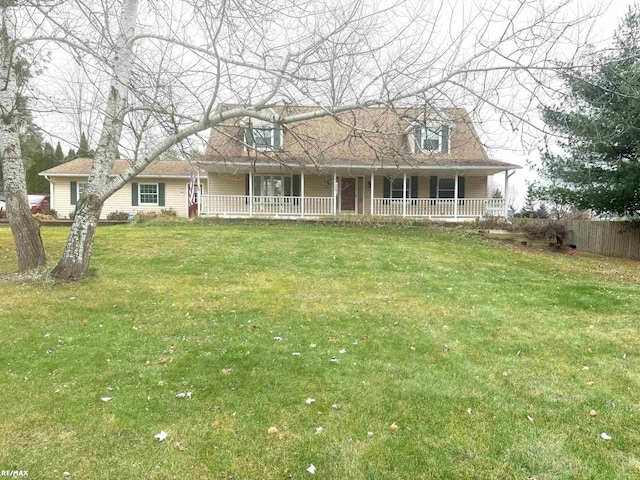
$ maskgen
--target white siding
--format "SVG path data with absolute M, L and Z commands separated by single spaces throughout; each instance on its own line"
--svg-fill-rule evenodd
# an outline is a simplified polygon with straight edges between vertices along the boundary
M 140 205 L 132 207 L 132 188 L 131 183 L 127 183 L 124 187 L 115 193 L 104 203 L 100 218 L 105 219 L 111 212 L 122 211 L 135 214 L 141 212 L 158 212 L 164 209 L 174 209 L 179 216 L 187 216 L 187 179 L 146 178 L 136 179 L 136 183 L 165 183 L 165 206 Z M 70 213 L 75 210 L 75 205 L 71 205 L 71 181 L 86 182 L 87 177 L 52 177 L 52 208 L 57 211 L 60 218 L 68 218 Z M 203 188 L 206 192 L 206 180 L 203 179 Z

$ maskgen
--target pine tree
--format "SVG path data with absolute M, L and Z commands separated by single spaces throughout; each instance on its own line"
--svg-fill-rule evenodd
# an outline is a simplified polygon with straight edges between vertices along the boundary
M 94 151 L 90 150 L 88 141 L 84 132 L 81 132 L 80 143 L 76 155 L 77 158 L 93 158 L 93 152 Z
M 54 164 L 57 165 L 64 163 L 65 159 L 64 154 L 59 141 L 55 150 L 54 159 Z

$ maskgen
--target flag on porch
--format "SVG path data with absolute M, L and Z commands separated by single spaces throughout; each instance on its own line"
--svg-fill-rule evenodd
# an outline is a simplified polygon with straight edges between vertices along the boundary
M 196 183 L 194 175 L 192 170 L 190 177 L 190 181 L 188 187 L 188 202 L 189 206 L 194 206 L 196 203 Z

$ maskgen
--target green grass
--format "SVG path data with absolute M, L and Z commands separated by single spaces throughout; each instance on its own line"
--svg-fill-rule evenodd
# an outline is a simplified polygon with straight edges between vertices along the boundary
M 170 226 L 117 226 L 98 229 L 90 278 L 80 284 L 43 286 L 0 279 L 0 470 L 28 470 L 30 478 L 60 478 L 65 470 L 74 478 L 348 479 L 491 478 L 499 479 L 640 478 L 640 334 L 640 275 L 637 262 L 583 256 L 555 255 L 505 248 L 459 230 L 278 225 L 198 225 L 178 223 Z M 0 228 L 0 273 L 16 269 L 9 228 Z M 69 230 L 48 227 L 42 231 L 50 259 L 58 258 Z M 152 437 L 163 429 L 169 437 L 162 443 Z M 176 399 L 176 393 L 193 391 L 192 399 Z M 311 463 L 318 468 L 314 477 L 305 471 Z M 609 442 L 599 438 L 602 431 L 613 437 Z

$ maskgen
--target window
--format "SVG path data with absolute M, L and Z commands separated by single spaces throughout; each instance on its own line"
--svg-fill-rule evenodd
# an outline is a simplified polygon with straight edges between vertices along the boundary
M 76 201 L 78 201 L 86 188 L 87 182 L 77 182 L 76 193 Z
M 138 187 L 139 193 L 139 205 L 158 205 L 158 184 L 144 184 L 140 183 Z
M 292 176 L 272 175 L 257 175 L 253 177 L 253 196 L 260 196 L 271 197 L 276 196 L 292 196 Z
M 438 198 L 447 199 L 453 199 L 455 196 L 455 178 L 438 178 Z
M 395 178 L 390 179 L 391 181 L 391 198 L 403 198 L 403 177 Z M 411 188 L 410 183 L 411 185 L 411 178 L 409 177 L 406 184 L 406 198 L 410 197 Z
M 437 152 L 448 153 L 449 149 L 449 125 L 442 125 L 440 126 L 419 126 L 414 129 L 414 153 L 427 152 Z
M 247 145 L 259 150 L 265 150 L 280 149 L 282 144 L 282 129 L 279 125 L 269 124 L 260 124 L 247 127 L 245 135 L 245 141 Z

